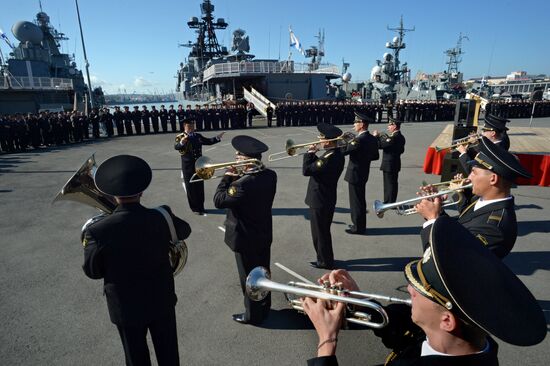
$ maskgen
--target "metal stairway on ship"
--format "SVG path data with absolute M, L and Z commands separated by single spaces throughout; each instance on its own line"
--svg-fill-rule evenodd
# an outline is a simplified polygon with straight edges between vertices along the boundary
M 274 113 L 276 109 L 276 105 L 258 91 L 251 87 L 250 91 L 243 87 L 244 98 L 247 102 L 252 103 L 254 107 L 262 116 L 267 117 L 266 109 L 268 105 L 272 106 Z

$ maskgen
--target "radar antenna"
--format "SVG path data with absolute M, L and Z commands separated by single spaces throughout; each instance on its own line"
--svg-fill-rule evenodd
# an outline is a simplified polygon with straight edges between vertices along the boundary
M 462 56 L 465 52 L 462 51 L 462 40 L 467 39 L 469 42 L 469 38 L 461 33 L 460 32 L 456 47 L 446 50 L 445 53 L 447 55 L 448 59 L 446 63 L 448 66 L 447 73 L 451 75 L 455 73 L 458 74 L 458 66 L 461 61 L 462 63 Z

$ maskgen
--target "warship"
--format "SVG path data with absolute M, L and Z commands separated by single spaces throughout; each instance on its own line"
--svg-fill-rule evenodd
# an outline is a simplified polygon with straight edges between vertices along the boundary
M 446 71 L 430 75 L 423 74 L 416 80 L 411 79 L 411 71 L 406 62 L 401 63 L 400 52 L 407 47 L 404 39 L 406 32 L 415 31 L 415 27 L 406 29 L 403 24 L 403 17 L 401 17 L 399 26 L 394 28 L 388 27 L 386 29 L 398 33 L 391 41 L 386 43 L 385 47 L 391 51 L 383 54 L 382 60 L 376 60 L 376 65 L 372 68 L 370 79 L 362 85 L 356 84 L 356 88 L 360 90 L 363 99 L 383 102 L 401 100 L 426 100 L 459 99 L 465 95 L 462 85 L 463 74 L 457 68 L 462 59 L 462 41 L 468 38 L 460 34 L 456 47 L 444 51 L 448 58 L 448 67 Z
M 250 41 L 246 31 L 239 29 L 234 30 L 231 51 L 218 43 L 215 30 L 227 29 L 228 24 L 223 18 L 213 19 L 214 6 L 210 0 L 205 0 L 200 4 L 201 17 L 191 17 L 187 24 L 190 29 L 194 29 L 197 35 L 196 41 L 179 45 L 191 49 L 185 62 L 180 63 L 180 68 L 177 73 L 176 97 L 182 104 L 189 100 L 222 102 L 226 101 L 237 102 L 243 100 L 253 103 L 255 108 L 264 115 L 267 104 L 275 106 L 274 102 L 284 100 L 317 100 L 334 98 L 334 89 L 330 87 L 330 81 L 342 77 L 337 66 L 321 62 L 325 55 L 324 44 L 324 30 L 317 33 L 318 44 L 300 52 L 311 61 L 304 63 L 298 63 L 291 60 L 291 52 L 287 60 L 265 59 L 258 59 L 250 53 Z M 293 33 L 289 29 L 292 43 Z
M 87 86 L 84 81 L 82 71 L 78 69 L 73 56 L 60 52 L 60 41 L 68 40 L 64 33 L 59 32 L 51 25 L 49 16 L 40 9 L 34 22 L 24 21 L 17 21 L 11 29 L 14 36 L 19 42 L 15 47 L 3 33 L 2 37 L 6 42 L 11 50 L 7 58 L 2 57 L 0 61 L 0 114 L 25 113 L 34 113 L 44 110 L 57 111 L 83 107 L 89 98 Z M 103 94 L 100 88 L 96 88 L 91 96 L 101 102 Z

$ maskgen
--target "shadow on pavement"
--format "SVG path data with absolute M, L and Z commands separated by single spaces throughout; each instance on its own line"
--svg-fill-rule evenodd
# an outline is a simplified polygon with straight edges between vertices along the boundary
M 550 271 L 550 252 L 546 251 L 521 252 L 513 251 L 503 260 L 513 272 L 518 275 L 531 275 L 538 270 L 543 270 Z
M 527 235 L 531 233 L 550 233 L 550 220 L 541 220 L 539 221 L 526 221 L 518 222 L 518 236 L 523 236 Z
M 358 271 L 381 272 L 402 272 L 406 264 L 417 258 L 409 257 L 390 257 L 386 258 L 369 258 L 345 260 L 335 260 L 335 268 L 345 269 L 351 272 Z

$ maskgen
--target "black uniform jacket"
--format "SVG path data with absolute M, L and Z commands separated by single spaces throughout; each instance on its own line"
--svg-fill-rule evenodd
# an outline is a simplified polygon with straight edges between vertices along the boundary
M 385 327 L 378 330 L 374 330 L 374 334 L 381 338 L 383 344 L 388 348 L 393 350 L 386 359 L 385 365 L 392 366 L 487 366 L 498 366 L 498 345 L 491 337 L 487 337 L 490 349 L 486 352 L 462 356 L 445 356 L 433 355 L 421 357 L 421 349 L 423 341 L 426 339 L 424 332 L 411 321 L 411 307 L 401 304 L 392 304 L 384 307 L 391 322 Z M 338 365 L 336 356 L 327 356 L 325 357 L 318 357 L 308 360 L 308 366 L 333 366 Z
M 104 294 L 106 295 L 111 321 L 118 325 L 145 325 L 175 305 L 177 299 L 174 289 L 174 282 L 168 254 L 171 236 L 168 224 L 162 214 L 154 209 L 149 209 L 137 203 L 119 205 L 112 214 L 86 228 L 83 241 L 85 261 L 83 267 L 85 274 L 92 279 L 104 278 Z M 163 206 L 172 216 L 175 228 L 179 239 L 185 239 L 191 234 L 191 228 L 187 223 L 173 215 L 167 206 Z
M 183 140 L 175 144 L 174 148 L 182 153 L 182 161 L 189 162 L 193 163 L 189 166 L 194 170 L 194 163 L 198 158 L 202 156 L 202 145 L 212 145 L 217 143 L 221 141 L 217 137 L 207 138 L 203 136 L 199 133 L 194 132 L 192 136 L 189 136 L 184 142 Z
M 336 205 L 337 195 L 337 186 L 338 180 L 343 170 L 345 161 L 344 156 L 340 149 L 336 149 L 328 150 L 319 157 L 314 153 L 305 153 L 303 160 L 303 167 L 302 171 L 304 176 L 310 176 L 306 195 L 305 202 L 310 208 L 333 207 Z
M 363 184 L 368 181 L 371 161 L 378 160 L 379 158 L 378 143 L 377 138 L 373 136 L 367 131 L 361 133 L 347 145 L 343 152 L 344 155 L 349 155 L 349 161 L 344 179 L 351 184 Z
M 244 175 L 238 178 L 225 175 L 218 186 L 214 196 L 214 204 L 216 208 L 228 208 L 225 224 L 225 242 L 233 251 L 241 253 L 261 247 L 269 248 L 272 241 L 272 205 L 276 191 L 277 175 L 273 170 L 265 169 L 257 173 Z
M 474 196 L 470 203 L 462 209 L 457 221 L 461 224 L 475 236 L 489 249 L 496 255 L 501 258 L 505 257 L 512 249 L 515 243 L 517 236 L 517 221 L 514 206 L 514 198 L 489 204 L 475 211 L 474 206 L 478 197 Z M 422 229 L 421 236 L 424 250 L 427 248 L 429 240 L 430 226 Z
M 378 141 L 379 148 L 383 150 L 383 155 L 380 170 L 387 172 L 399 172 L 401 168 L 401 161 L 400 156 L 404 151 L 405 141 L 404 137 L 398 129 L 391 136 L 387 135 L 383 135 L 379 136 Z

